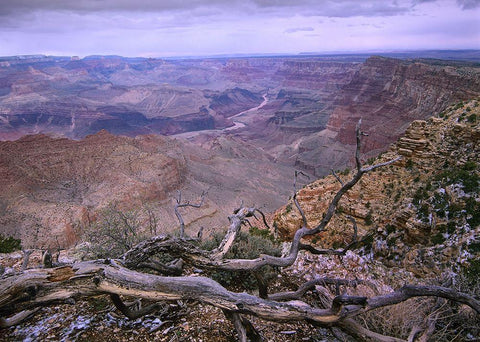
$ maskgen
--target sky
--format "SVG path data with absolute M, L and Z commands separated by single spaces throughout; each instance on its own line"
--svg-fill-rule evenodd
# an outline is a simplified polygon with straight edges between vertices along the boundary
M 202 56 L 228 54 L 293 54 L 309 52 L 325 53 L 334 52 L 369 52 L 441 49 L 480 49 L 480 0 L 133 0 L 0 0 L 0 56 L 39 54 L 64 56 L 113 55 L 151 57 L 184 56 Z

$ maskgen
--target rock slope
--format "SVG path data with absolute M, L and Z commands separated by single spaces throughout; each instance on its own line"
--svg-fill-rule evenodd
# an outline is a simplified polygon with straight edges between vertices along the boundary
M 363 119 L 363 127 L 370 132 L 371 137 L 364 146 L 364 152 L 373 156 L 385 150 L 402 135 L 411 122 L 418 119 L 424 120 L 441 112 L 452 103 L 473 98 L 480 95 L 480 69 L 477 64 L 458 65 L 428 60 L 409 60 L 405 61 L 381 57 L 371 57 L 364 63 L 348 84 L 343 87 L 336 97 L 325 129 L 303 140 L 299 145 L 297 163 L 315 169 L 318 174 L 327 174 L 331 168 L 344 167 L 351 163 L 354 146 L 354 128 L 359 118 Z
M 373 257 L 394 268 L 407 270 L 420 277 L 439 277 L 445 272 L 458 272 L 461 268 L 478 263 L 480 248 L 480 157 L 480 99 L 458 103 L 428 120 L 416 120 L 407 129 L 404 136 L 385 153 L 377 158 L 371 158 L 367 163 L 382 162 L 400 154 L 403 159 L 395 164 L 366 175 L 342 200 L 337 211 L 337 215 L 321 238 L 313 242 L 325 247 L 339 248 L 351 242 L 353 237 L 353 227 L 346 217 L 347 213 L 357 219 L 361 236 L 372 235 L 365 248 Z M 319 222 L 328 203 L 340 185 L 331 175 L 304 186 L 297 196 L 312 226 Z M 289 203 L 275 214 L 274 219 L 280 234 L 286 238 L 291 237 L 294 231 L 301 223 L 301 218 L 293 204 Z M 344 181 L 354 174 L 347 168 L 338 174 Z M 368 144 L 369 135 L 363 143 Z
M 95 219 L 96 213 L 110 204 L 116 204 L 122 210 L 137 209 L 149 204 L 158 219 L 158 232 L 171 232 L 179 225 L 173 211 L 173 199 L 177 197 L 176 190 L 182 190 L 184 200 L 195 201 L 203 191 L 208 191 L 205 204 L 200 210 L 184 210 L 184 216 L 189 234 L 196 234 L 203 224 L 206 235 L 228 224 L 227 217 L 242 200 L 259 205 L 266 205 L 268 210 L 272 210 L 288 197 L 287 191 L 293 172 L 290 168 L 274 165 L 268 155 L 247 143 L 226 138 L 214 139 L 207 150 L 175 139 L 154 135 L 139 136 L 135 138 L 116 136 L 104 131 L 77 141 L 40 135 L 26 136 L 16 141 L 0 142 L 0 183 L 2 190 L 0 197 L 0 235 L 20 237 L 24 248 L 54 248 L 70 246 L 79 240 L 82 232 L 75 229 L 78 224 L 87 224 Z M 259 195 L 258 189 L 264 189 Z

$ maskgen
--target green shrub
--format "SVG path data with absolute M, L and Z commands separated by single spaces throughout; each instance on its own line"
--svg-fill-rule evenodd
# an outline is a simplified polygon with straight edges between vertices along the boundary
M 417 214 L 417 218 L 421 220 L 422 222 L 427 223 L 429 222 L 429 218 L 430 214 L 429 206 L 425 203 L 418 208 Z
M 480 189 L 479 185 L 480 183 L 480 178 L 476 172 L 478 166 L 474 161 L 470 161 L 458 167 L 448 168 L 436 175 L 435 180 L 440 181 L 444 186 L 454 184 L 461 184 L 464 191 L 468 193 L 474 192 L 478 192 Z
M 276 256 L 281 256 L 281 251 L 280 246 L 272 241 L 269 237 L 263 237 L 264 233 L 259 233 L 262 235 L 252 235 L 248 233 L 240 232 L 230 250 L 225 256 L 226 259 L 253 259 L 257 258 L 262 254 L 266 254 Z M 224 286 L 244 289 L 253 289 L 257 288 L 257 282 L 252 272 L 244 271 L 213 271 L 211 277 Z M 215 233 L 210 240 L 202 242 L 201 247 L 206 250 L 211 250 L 217 247 L 224 237 L 224 233 Z M 264 266 L 258 271 L 267 282 L 272 279 L 278 274 L 277 269 L 269 266 Z M 254 232 L 263 231 L 258 229 Z
M 480 260 L 470 260 L 468 265 L 462 267 L 462 274 L 471 285 L 472 287 L 480 283 Z
M 442 233 L 441 234 L 440 232 L 435 235 L 431 237 L 431 240 L 432 244 L 436 245 L 441 244 L 445 241 L 445 239 Z
M 412 170 L 412 169 L 414 165 L 414 163 L 412 159 L 408 159 L 406 162 L 405 166 L 407 170 Z
M 84 232 L 84 240 L 90 244 L 86 252 L 93 258 L 115 258 L 120 256 L 135 245 L 149 237 L 147 227 L 143 227 L 143 221 L 141 218 L 141 212 L 137 210 L 121 211 L 113 203 L 98 213 L 96 221 L 83 228 Z
M 20 239 L 16 239 L 10 236 L 8 237 L 4 237 L 4 236 L 0 234 L 0 253 L 10 253 L 17 250 L 21 250 L 21 241 Z
M 413 196 L 413 198 L 412 203 L 417 206 L 420 205 L 421 202 L 429 197 L 428 192 L 423 188 L 421 187 L 417 189 Z
M 394 225 L 388 224 L 385 226 L 387 234 L 391 234 L 391 233 L 395 232 L 396 229 Z
M 362 239 L 363 245 L 365 249 L 366 252 L 368 252 L 372 250 L 372 248 L 374 240 L 375 239 L 373 234 L 368 234 Z
M 468 245 L 467 248 L 470 253 L 480 253 L 480 242 L 473 242 Z
M 365 219 L 365 224 L 367 225 L 371 225 L 373 224 L 372 211 L 369 211 L 366 216 Z
M 292 208 L 292 205 L 290 204 L 288 204 L 285 209 L 285 213 L 287 214 L 291 212 Z
M 253 236 L 257 236 L 264 239 L 267 239 L 273 242 L 275 241 L 274 235 L 267 229 L 259 229 L 258 227 L 254 226 L 253 226 L 249 228 L 249 234 Z
M 467 221 L 469 225 L 473 228 L 479 225 L 480 225 L 480 203 L 479 203 L 472 197 L 471 197 L 466 200 L 465 206 L 465 210 L 467 215 Z

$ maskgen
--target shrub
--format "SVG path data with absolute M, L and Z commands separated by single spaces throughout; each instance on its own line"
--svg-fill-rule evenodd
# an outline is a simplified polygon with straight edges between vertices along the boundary
M 406 162 L 405 166 L 407 170 L 412 170 L 412 169 L 414 165 L 414 163 L 412 159 L 408 159 Z
M 372 211 L 369 211 L 366 216 L 365 219 L 365 224 L 367 225 L 371 225 L 373 224 Z
M 285 209 L 285 213 L 287 214 L 291 212 L 292 208 L 292 205 L 290 204 L 288 204 Z
M 479 203 L 472 197 L 471 197 L 466 200 L 465 207 L 466 212 L 467 216 L 467 221 L 468 223 L 472 228 L 477 226 L 480 225 L 480 203 Z
M 427 199 L 429 196 L 427 190 L 421 187 L 419 188 L 418 188 L 413 196 L 413 204 L 417 206 L 421 204 L 423 200 Z
M 225 256 L 226 259 L 252 259 L 257 258 L 262 254 L 267 254 L 275 256 L 281 256 L 281 251 L 280 246 L 272 241 L 270 238 L 257 235 L 252 235 L 248 233 L 240 232 L 230 250 Z M 257 283 L 255 277 L 251 272 L 243 271 L 216 271 L 211 274 L 212 278 L 224 286 L 246 289 L 252 289 L 257 288 Z M 224 233 L 215 233 L 210 240 L 201 243 L 201 247 L 207 250 L 211 250 L 217 247 L 224 237 Z M 278 272 L 274 267 L 264 266 L 258 272 L 263 276 L 266 281 L 273 279 Z M 263 231 L 258 229 L 254 232 Z M 265 233 L 259 233 L 262 235 Z
M 467 247 L 468 251 L 471 253 L 480 253 L 480 242 L 471 242 Z
M 387 234 L 391 234 L 391 233 L 395 232 L 396 229 L 394 225 L 388 224 L 385 226 Z
M 431 240 L 432 244 L 436 245 L 441 244 L 445 241 L 445 239 L 442 233 L 441 234 L 440 232 L 435 235 L 431 237 Z
M 267 239 L 273 242 L 275 241 L 274 235 L 267 229 L 260 229 L 257 227 L 255 226 L 253 226 L 249 228 L 249 233 L 250 235 L 259 237 L 265 239 Z
M 457 184 L 461 184 L 464 191 L 468 193 L 473 192 L 477 192 L 480 190 L 479 186 L 480 178 L 476 172 L 478 166 L 474 161 L 469 161 L 459 167 L 448 168 L 440 173 L 434 179 L 441 182 L 445 185 Z
M 84 240 L 89 243 L 87 252 L 91 258 L 113 258 L 118 257 L 138 243 L 148 238 L 146 227 L 142 227 L 141 212 L 137 210 L 121 211 L 113 204 L 98 213 L 97 220 L 93 222 L 84 228 Z
M 480 283 L 480 260 L 470 260 L 468 265 L 462 267 L 461 272 L 462 270 L 462 275 L 464 276 L 466 281 L 470 287 L 477 287 Z
M 0 234 L 0 253 L 10 253 L 17 250 L 21 250 L 21 241 L 20 239 L 16 239 L 10 236 L 8 237 L 4 237 L 4 236 Z

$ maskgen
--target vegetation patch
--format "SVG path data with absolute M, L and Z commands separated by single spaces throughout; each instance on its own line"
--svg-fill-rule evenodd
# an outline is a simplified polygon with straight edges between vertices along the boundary
M 20 239 L 16 239 L 10 236 L 6 237 L 0 234 L 0 253 L 9 253 L 13 252 L 17 250 L 21 250 L 22 249 L 21 245 L 21 241 Z

